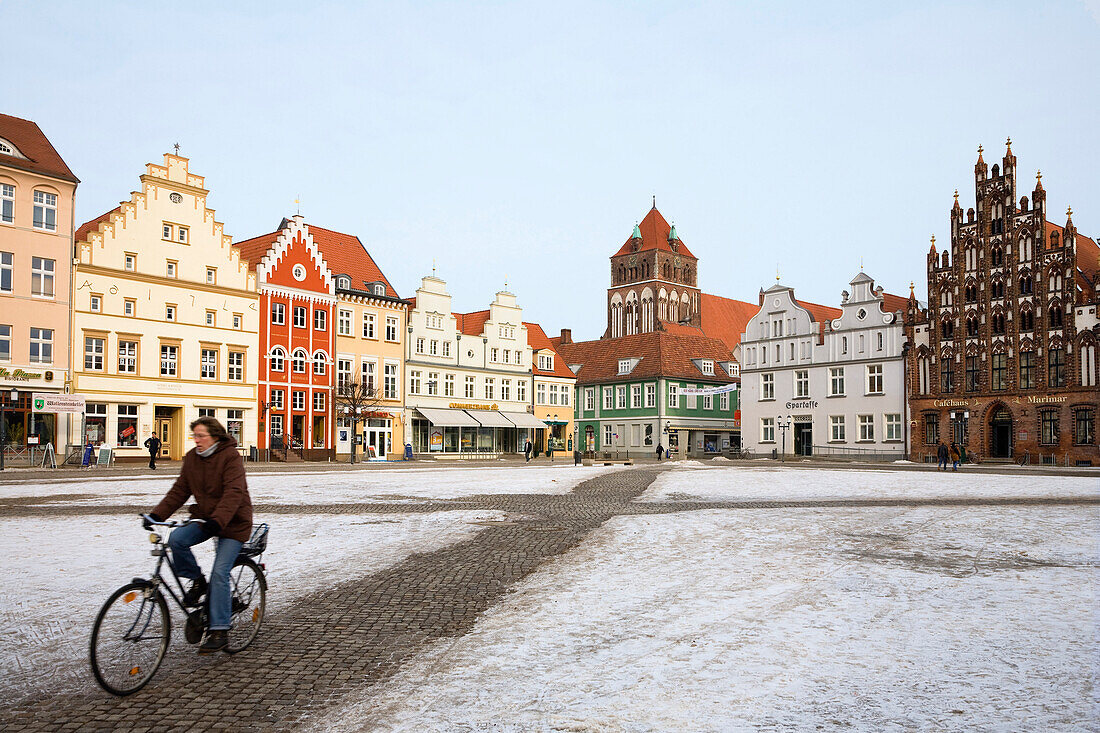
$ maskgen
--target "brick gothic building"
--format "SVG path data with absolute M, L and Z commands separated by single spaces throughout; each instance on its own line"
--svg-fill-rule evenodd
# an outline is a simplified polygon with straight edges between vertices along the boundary
M 928 256 L 928 301 L 926 310 L 910 295 L 906 324 L 909 345 L 907 360 L 914 460 L 934 455 L 938 441 L 959 443 L 980 460 L 1018 460 L 1097 465 L 1100 461 L 1095 429 L 1099 401 L 1097 347 L 1100 325 L 1097 317 L 1100 255 L 1096 242 L 1076 231 L 1069 210 L 1063 227 L 1048 221 L 1047 201 L 1039 173 L 1031 198 L 1016 196 L 1016 161 L 1010 142 L 1000 165 L 987 166 L 980 153 L 974 169 L 976 205 L 964 214 L 956 195 L 950 215 L 950 248 L 938 253 L 934 238 Z

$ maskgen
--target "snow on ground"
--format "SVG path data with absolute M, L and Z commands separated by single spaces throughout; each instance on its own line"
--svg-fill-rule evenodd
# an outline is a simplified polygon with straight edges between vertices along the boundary
M 615 469 L 602 466 L 577 466 L 564 462 L 558 465 L 530 465 L 503 467 L 438 467 L 411 469 L 373 469 L 294 473 L 282 472 L 248 474 L 248 484 L 253 503 L 312 504 L 459 498 L 482 494 L 517 493 L 566 494 L 581 482 Z M 129 504 L 151 508 L 171 487 L 175 474 L 166 474 L 162 477 L 96 477 L 90 473 L 86 478 L 35 483 L 0 485 L 0 501 L 6 498 L 70 495 L 92 495 L 88 498 L 75 499 L 66 503 L 81 506 Z
M 693 501 L 838 499 L 857 498 L 1039 497 L 1043 496 L 1100 497 L 1100 478 L 1087 477 L 987 474 L 961 469 L 957 472 L 800 468 L 783 466 L 709 467 L 699 462 L 686 461 L 683 467 L 674 462 L 675 470 L 661 474 L 639 500 L 648 501 L 689 500 Z M 685 476 L 684 469 L 697 469 Z
M 87 644 L 95 616 L 111 592 L 134 577 L 147 576 L 155 567 L 147 537 L 136 516 L 94 515 L 80 518 L 26 518 L 0 519 L 0 555 L 5 558 L 0 584 L 0 698 L 10 702 L 37 689 L 57 692 L 59 688 L 94 687 L 87 661 Z M 353 578 L 364 577 L 401 561 L 414 552 L 430 552 L 470 538 L 482 528 L 476 522 L 505 518 L 504 513 L 491 511 L 459 511 L 408 515 L 280 515 L 272 520 L 268 549 L 263 558 L 268 570 L 270 613 L 301 596 Z M 172 602 L 173 644 L 168 655 L 192 652 L 183 641 L 183 616 Z M 212 542 L 196 547 L 196 558 L 207 572 L 213 560 Z
M 1019 506 L 722 510 L 613 518 L 577 549 L 536 572 L 485 614 L 465 637 L 435 643 L 388 682 L 364 691 L 307 723 L 333 731 L 386 730 L 602 731 L 727 730 L 1097 730 L 1097 627 L 1100 508 Z

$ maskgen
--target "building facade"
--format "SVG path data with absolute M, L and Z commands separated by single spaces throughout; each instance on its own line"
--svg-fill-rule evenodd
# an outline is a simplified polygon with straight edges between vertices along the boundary
M 576 376 L 564 362 L 539 324 L 525 323 L 529 344 L 531 348 L 533 389 L 530 393 L 532 397 L 532 414 L 546 426 L 535 429 L 532 442 L 533 448 L 539 451 L 572 451 L 576 443 L 574 413 Z
M 119 460 L 143 460 L 147 455 L 142 443 L 153 432 L 162 440 L 161 455 L 179 460 L 190 448 L 188 424 L 199 416 L 210 415 L 224 423 L 243 451 L 255 444 L 255 383 L 257 372 L 257 299 L 255 279 L 206 203 L 209 192 L 202 177 L 189 172 L 189 159 L 166 153 L 162 164 L 149 164 L 130 200 L 80 227 L 77 233 L 73 339 L 74 391 L 85 397 L 84 442 L 112 445 Z
M 907 418 L 906 411 L 903 316 L 908 301 L 875 287 L 873 279 L 861 271 L 850 283 L 852 291 L 843 291 L 840 309 L 799 302 L 791 288 L 776 284 L 762 294 L 760 309 L 742 336 L 738 354 L 742 367 L 743 445 L 749 452 L 805 456 L 816 455 L 896 459 L 906 457 Z
M 415 453 L 437 457 L 484 456 L 522 452 L 524 441 L 546 425 L 529 411 L 532 385 L 532 353 L 526 328 L 514 294 L 499 291 L 488 310 L 465 314 L 453 312 L 445 281 L 432 276 L 424 277 L 409 315 L 405 365 L 406 441 Z
M 255 273 L 259 294 L 259 327 L 258 340 L 260 356 L 257 408 L 260 417 L 258 446 L 264 458 L 279 460 L 331 460 L 335 454 L 335 429 L 332 417 L 335 380 L 336 282 L 319 243 L 327 229 L 314 232 L 301 215 L 283 219 L 274 232 L 240 242 L 236 246 Z
M 329 232 L 320 243 L 335 274 L 337 301 L 336 346 L 336 395 L 334 403 L 337 458 L 350 457 L 354 449 L 355 456 L 369 460 L 399 459 L 403 451 L 404 430 L 403 369 L 408 303 L 400 298 L 358 238 Z
M 36 410 L 32 394 L 71 392 L 70 352 L 74 202 L 78 180 L 35 122 L 0 114 L 0 399 L 6 408 L 0 443 L 16 450 L 52 443 L 58 454 L 79 438 L 79 425 L 70 414 Z
M 912 449 L 913 460 L 933 460 L 938 442 L 956 442 L 977 460 L 1009 460 L 1078 465 L 1100 464 L 1096 434 L 1096 418 L 1100 400 L 1097 384 L 1097 342 L 1100 337 L 1097 284 L 1100 252 L 1095 241 L 1077 231 L 1068 210 L 1064 226 L 1048 221 L 1047 196 L 1039 174 L 1030 197 L 1017 197 L 1017 163 L 1009 142 L 1001 163 L 988 167 L 980 150 L 974 169 L 975 207 L 963 212 L 957 193 L 950 214 L 950 245 L 939 253 L 934 240 L 928 254 L 927 309 L 911 297 L 907 318 L 911 344 L 909 395 L 917 436 Z
M 607 325 L 601 340 L 574 342 L 568 329 L 550 342 L 577 376 L 575 411 L 579 444 L 583 451 L 624 455 L 653 456 L 659 443 L 680 456 L 714 454 L 740 445 L 740 416 L 736 388 L 741 376 L 732 353 L 749 318 L 757 309 L 754 305 L 704 293 L 698 288 L 699 261 L 655 207 L 650 210 L 619 249 L 610 257 L 611 283 L 607 293 Z

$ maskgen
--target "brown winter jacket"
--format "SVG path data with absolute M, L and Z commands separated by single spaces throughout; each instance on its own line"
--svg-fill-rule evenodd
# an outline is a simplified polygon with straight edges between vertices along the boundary
M 165 497 L 151 513 L 166 520 L 192 496 L 196 500 L 190 507 L 191 518 L 213 520 L 222 528 L 219 536 L 244 542 L 248 540 L 251 533 L 253 515 L 250 497 L 247 487 L 243 462 L 234 439 L 230 437 L 220 441 L 215 452 L 207 458 L 200 457 L 195 449 L 190 450 L 185 456 L 179 477 Z

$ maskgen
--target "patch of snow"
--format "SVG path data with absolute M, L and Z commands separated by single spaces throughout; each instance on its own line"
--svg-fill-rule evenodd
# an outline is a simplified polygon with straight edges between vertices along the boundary
M 1057 496 L 1083 498 L 1100 496 L 1100 482 L 1095 477 L 1025 476 L 960 472 L 899 471 L 747 466 L 743 467 L 717 467 L 693 473 L 689 488 L 674 472 L 662 473 L 638 500 L 643 501 L 667 501 L 682 497 L 683 491 L 689 491 L 695 500 L 781 500 L 871 498 L 1018 497 Z
M 156 560 L 148 554 L 151 546 L 136 516 L 90 516 L 78 518 L 0 518 L 0 556 L 6 558 L 0 579 L 0 697 L 8 701 L 40 689 L 56 692 L 58 687 L 95 687 L 88 666 L 88 641 L 96 614 L 113 589 L 152 572 Z M 418 552 L 430 552 L 472 537 L 483 527 L 470 523 L 505 518 L 505 513 L 492 511 L 458 511 L 407 515 L 280 515 L 262 518 L 271 523 L 268 551 L 262 557 L 269 573 L 268 613 L 287 605 L 302 596 L 350 579 L 367 576 Z M 173 644 L 168 654 L 193 653 L 183 640 L 183 617 L 170 599 L 173 619 Z M 213 559 L 212 541 L 194 548 L 198 563 L 208 572 Z
M 482 616 L 469 634 L 435 643 L 387 682 L 350 696 L 310 724 L 337 732 L 368 730 L 803 730 L 849 728 L 861 730 L 1088 730 L 1095 724 L 1098 638 L 1096 626 L 1099 508 L 1018 506 L 706 511 L 668 515 L 616 517 L 588 537 L 579 548 L 538 570 Z

